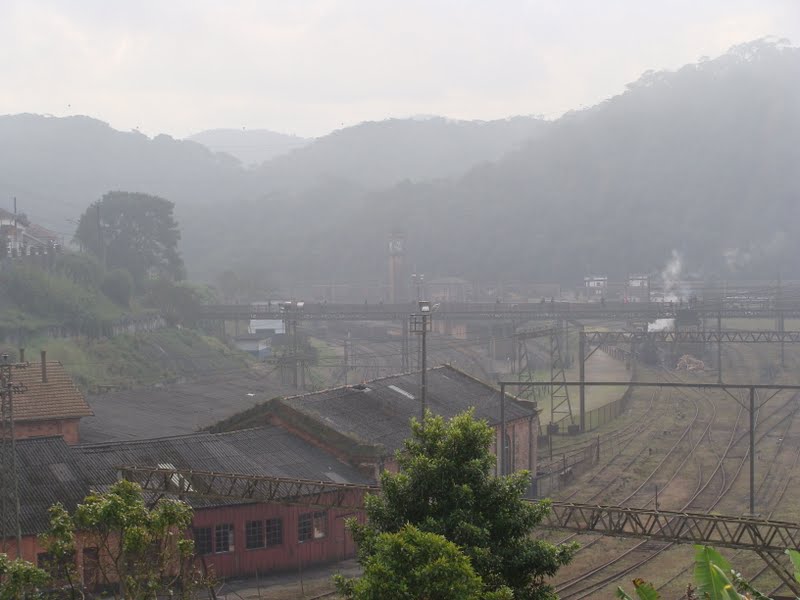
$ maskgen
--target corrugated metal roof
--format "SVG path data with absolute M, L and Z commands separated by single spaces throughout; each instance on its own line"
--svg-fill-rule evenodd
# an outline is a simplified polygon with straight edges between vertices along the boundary
M 399 449 L 410 433 L 410 418 L 420 416 L 419 373 L 392 376 L 365 382 L 365 389 L 357 389 L 363 386 L 349 386 L 282 399 L 282 403 L 330 428 L 359 442 L 384 447 L 388 453 Z M 500 398 L 498 390 L 450 366 L 441 366 L 429 370 L 427 380 L 427 406 L 432 413 L 450 418 L 474 407 L 476 417 L 494 425 L 500 422 Z M 535 412 L 513 401 L 507 401 L 505 418 L 509 421 L 532 416 Z
M 68 446 L 61 437 L 34 438 L 16 441 L 20 488 L 21 522 L 24 534 L 39 534 L 47 528 L 49 506 L 59 501 L 71 510 L 93 489 L 105 489 L 117 480 L 117 466 L 169 466 L 177 468 L 284 477 L 348 483 L 369 484 L 374 482 L 349 465 L 283 429 L 272 425 L 259 428 L 219 434 L 202 433 L 168 438 L 76 446 Z M 233 502 L 192 500 L 197 507 L 229 504 Z
M 71 450 L 62 437 L 33 438 L 16 441 L 21 513 L 20 517 L 23 534 L 38 534 L 45 530 L 49 521 L 48 509 L 58 501 L 71 511 L 87 494 L 91 486 L 82 458 Z M 6 531 L 13 531 L 9 517 L 6 521 Z M 8 484 L 0 472 L 0 487 Z
M 252 407 L 260 401 L 288 393 L 289 389 L 259 374 L 239 374 L 226 380 L 219 378 L 169 385 L 158 388 L 142 388 L 99 395 L 89 396 L 88 400 L 94 413 L 93 417 L 83 419 L 80 424 L 80 436 L 82 441 L 91 443 L 172 436 L 192 433 Z
M 160 463 L 169 463 L 179 468 L 307 479 L 336 481 L 325 474 L 330 471 L 352 483 L 363 483 L 367 481 L 359 472 L 322 450 L 281 428 L 272 426 L 220 434 L 202 433 L 167 438 L 75 446 L 75 452 L 82 455 L 92 466 L 92 478 L 99 483 L 112 483 L 116 476 L 115 468 L 122 465 L 145 466 L 156 466 Z

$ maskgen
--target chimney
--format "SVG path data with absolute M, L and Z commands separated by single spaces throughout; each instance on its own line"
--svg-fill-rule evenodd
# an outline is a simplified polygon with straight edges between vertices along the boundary
M 47 378 L 46 355 L 46 351 L 42 349 L 41 354 L 41 375 L 42 383 L 47 383 Z
M 20 348 L 19 351 L 19 362 L 24 363 L 25 361 L 25 350 L 24 348 Z

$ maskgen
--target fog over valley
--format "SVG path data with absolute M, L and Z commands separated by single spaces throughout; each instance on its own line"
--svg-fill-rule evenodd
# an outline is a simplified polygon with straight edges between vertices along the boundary
M 351 600 L 776 600 L 800 597 L 800 2 L 793 0 L 548 1 L 356 0 L 9 0 L 0 2 L 0 395 L 0 600 L 310 599 Z
M 626 91 L 593 107 L 571 112 L 556 120 L 516 117 L 495 121 L 457 121 L 436 117 L 366 122 L 311 140 L 257 131 L 209 131 L 184 140 L 119 131 L 89 117 L 58 118 L 29 115 L 0 116 L 0 178 L 5 196 L 14 197 L 29 216 L 69 236 L 69 223 L 85 205 L 109 190 L 140 191 L 173 200 L 181 227 L 181 249 L 192 277 L 212 282 L 227 267 L 255 272 L 277 284 L 298 281 L 368 280 L 385 278 L 384 245 L 392 228 L 406 231 L 409 263 L 424 263 L 429 274 L 483 280 L 509 279 L 571 281 L 593 271 L 617 275 L 661 268 L 672 250 L 680 251 L 695 272 L 748 278 L 766 267 L 795 276 L 797 243 L 787 227 L 797 216 L 800 97 L 800 52 L 788 43 L 762 39 L 734 47 L 724 55 L 668 71 L 650 71 L 628 85 Z

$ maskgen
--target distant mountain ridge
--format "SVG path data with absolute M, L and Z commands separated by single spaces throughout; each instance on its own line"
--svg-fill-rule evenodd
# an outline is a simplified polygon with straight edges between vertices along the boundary
M 673 71 L 647 72 L 623 93 L 586 110 L 566 114 L 496 161 L 476 166 L 463 175 L 448 179 L 405 182 L 356 195 L 320 185 L 297 200 L 302 209 L 276 212 L 272 203 L 261 221 L 255 209 L 249 223 L 269 223 L 275 232 L 258 242 L 259 252 L 277 258 L 269 267 L 280 281 L 387 281 L 386 241 L 392 228 L 406 231 L 407 264 L 423 265 L 426 276 L 458 276 L 480 281 L 545 280 L 575 283 L 587 274 L 606 274 L 619 280 L 629 272 L 659 272 L 676 252 L 687 271 L 700 277 L 800 277 L 800 239 L 793 230 L 800 219 L 800 50 L 780 41 L 760 40 L 732 48 L 727 54 Z
M 385 241 L 392 228 L 407 231 L 408 264 L 424 265 L 427 276 L 447 275 L 494 281 L 507 279 L 575 281 L 587 273 L 623 274 L 656 270 L 677 250 L 694 272 L 730 277 L 750 274 L 800 276 L 800 240 L 792 228 L 800 219 L 800 51 L 781 42 L 761 40 L 736 47 L 723 56 L 671 71 L 647 72 L 618 96 L 550 122 L 524 117 L 485 122 L 461 122 L 438 118 L 389 119 L 341 129 L 249 169 L 226 153 L 212 151 L 196 142 L 121 132 L 88 117 L 50 118 L 33 115 L 0 116 L 0 208 L 17 195 L 21 211 L 57 232 L 106 191 L 118 189 L 156 194 L 176 202 L 176 214 L 183 231 L 182 249 L 191 275 L 211 280 L 224 269 L 252 270 L 281 284 L 296 281 L 386 281 Z
M 344 179 L 369 188 L 382 188 L 405 180 L 416 182 L 460 176 L 473 167 L 483 163 L 495 161 L 545 130 L 548 123 L 538 118 L 521 116 L 491 121 L 461 121 L 427 116 L 423 118 L 392 119 L 365 122 L 335 131 L 285 155 L 277 157 L 261 166 L 261 172 L 281 188 L 302 189 L 326 179 Z
M 219 152 L 228 154 L 236 158 L 246 167 L 258 166 L 271 159 L 309 144 L 313 140 L 296 136 L 279 133 L 264 129 L 213 129 L 199 132 L 185 138 L 203 145 L 213 152 Z

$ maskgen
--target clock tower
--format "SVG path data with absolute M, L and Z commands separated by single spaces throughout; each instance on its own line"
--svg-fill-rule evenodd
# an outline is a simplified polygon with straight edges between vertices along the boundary
M 407 301 L 406 294 L 406 283 L 404 263 L 405 263 L 405 233 L 394 229 L 390 235 L 388 243 L 389 259 L 389 293 L 388 302 L 394 304 Z

